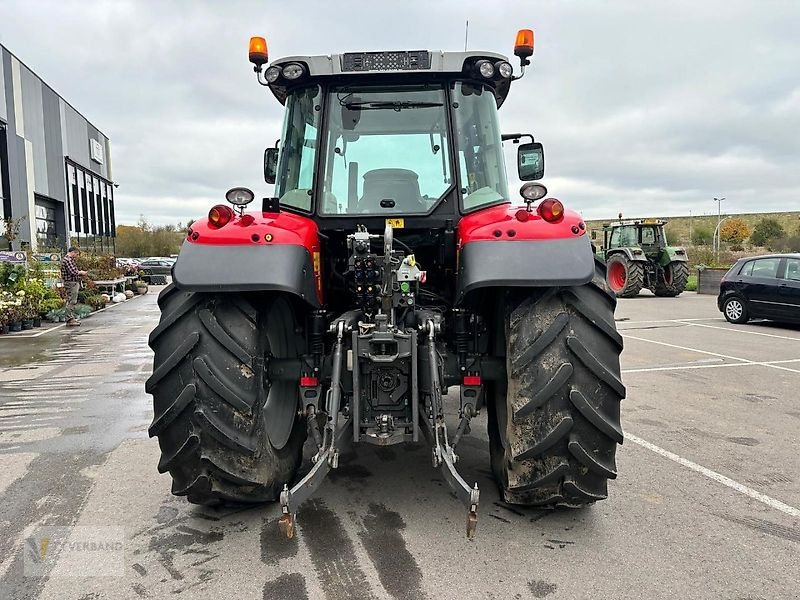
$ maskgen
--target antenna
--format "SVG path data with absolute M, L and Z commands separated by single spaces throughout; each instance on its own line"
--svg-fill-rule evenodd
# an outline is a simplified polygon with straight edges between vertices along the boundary
M 466 20 L 465 27 L 465 36 L 464 49 L 465 53 L 467 51 L 468 35 L 469 26 L 469 22 L 470 21 Z

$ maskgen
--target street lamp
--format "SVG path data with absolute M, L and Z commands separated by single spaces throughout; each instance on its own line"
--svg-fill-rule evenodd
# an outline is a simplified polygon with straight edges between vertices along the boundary
M 725 197 L 719 198 L 714 197 L 714 201 L 718 203 L 718 217 L 717 230 L 718 232 L 722 221 L 721 216 L 721 203 L 726 199 Z M 719 236 L 716 239 L 716 245 L 715 250 L 717 262 L 719 257 L 720 243 Z
M 721 224 L 726 220 L 731 218 L 727 216 L 719 221 L 714 233 L 714 235 L 712 243 L 712 247 L 716 247 L 715 256 L 715 262 L 719 264 L 720 228 Z

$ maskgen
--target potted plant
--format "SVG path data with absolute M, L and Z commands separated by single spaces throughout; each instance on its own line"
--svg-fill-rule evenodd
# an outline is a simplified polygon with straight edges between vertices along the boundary
M 5 291 L 0 291 L 0 334 L 7 334 L 9 330 L 10 308 L 11 294 Z
M 41 323 L 41 318 L 45 318 L 52 321 L 58 321 L 58 316 L 56 311 L 63 310 L 65 303 L 62 299 L 56 297 L 54 298 L 46 298 L 41 304 L 39 309 L 40 321 Z
M 10 299 L 8 303 L 8 324 L 10 332 L 18 332 L 22 330 L 23 302 L 24 292 L 20 290 L 14 294 L 10 294 Z
M 95 310 L 99 310 L 106 307 L 106 297 L 103 295 L 95 295 L 90 298 L 87 303 Z
M 143 280 L 139 279 L 134 282 L 137 294 L 142 295 L 148 293 L 148 284 Z
M 25 292 L 24 301 L 25 313 L 26 321 L 31 321 L 32 327 L 41 327 L 40 310 L 48 291 L 48 289 L 43 280 L 33 277 L 29 277 L 20 288 Z M 27 327 L 24 323 L 23 328 Z

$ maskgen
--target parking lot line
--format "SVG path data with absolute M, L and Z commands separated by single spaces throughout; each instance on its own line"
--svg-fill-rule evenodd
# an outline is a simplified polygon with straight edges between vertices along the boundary
M 800 510 L 755 490 L 736 481 L 653 444 L 626 431 L 625 439 L 630 441 L 709 478 L 770 507 L 796 518 L 800 518 Z
M 652 340 L 635 336 L 628 335 L 621 331 L 622 335 L 626 338 L 641 341 L 687 351 L 719 357 L 726 359 L 739 361 L 742 364 L 758 364 L 767 367 L 800 374 L 800 370 L 793 369 L 768 362 L 759 362 L 723 354 L 687 347 L 660 341 Z
M 642 368 L 622 369 L 622 374 L 648 372 L 701 369 L 737 367 L 748 366 L 768 366 L 777 364 L 794 363 L 800 362 L 800 358 L 796 359 L 792 359 L 771 361 L 749 361 L 738 363 L 710 364 L 698 365 L 681 365 L 662 367 L 652 367 Z
M 631 321 L 625 318 L 620 319 L 616 319 L 616 323 L 633 324 L 660 323 L 679 323 L 701 321 L 706 321 L 710 320 L 715 321 L 722 320 L 722 317 L 708 317 L 704 318 L 697 318 L 675 319 L 644 320 Z
M 686 324 L 691 326 L 717 329 L 725 331 L 730 331 L 753 335 L 796 341 L 800 342 L 800 338 L 754 331 L 741 329 L 730 327 L 723 327 L 692 322 L 687 322 L 690 320 L 685 320 Z

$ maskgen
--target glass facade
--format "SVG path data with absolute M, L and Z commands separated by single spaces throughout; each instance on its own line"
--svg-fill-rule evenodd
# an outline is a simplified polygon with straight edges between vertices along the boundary
M 78 164 L 67 159 L 66 165 L 68 206 L 70 210 L 68 220 L 71 230 L 70 235 L 74 242 L 86 249 L 105 252 L 113 251 L 115 238 L 114 187 L 112 183 Z

